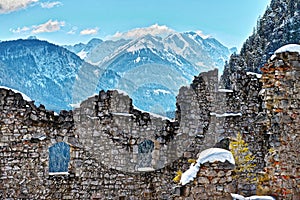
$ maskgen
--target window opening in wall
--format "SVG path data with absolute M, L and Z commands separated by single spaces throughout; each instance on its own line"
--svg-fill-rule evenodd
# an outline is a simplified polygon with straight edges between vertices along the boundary
M 49 148 L 49 173 L 50 175 L 61 174 L 67 174 L 68 172 L 68 166 L 70 159 L 70 146 L 64 142 L 60 142 L 55 144 Z
M 153 170 L 151 162 L 152 160 L 152 152 L 154 149 L 154 142 L 150 140 L 145 140 L 139 144 L 138 147 L 138 171 L 153 171 L 154 169 Z

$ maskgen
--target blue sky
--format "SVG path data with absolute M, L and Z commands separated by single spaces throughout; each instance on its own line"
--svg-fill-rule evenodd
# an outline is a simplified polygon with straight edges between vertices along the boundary
M 271 0 L 146 0 L 37 0 L 0 0 L 0 40 L 7 40 L 19 38 L 26 38 L 29 36 L 34 35 L 41 39 L 45 39 L 56 44 L 69 44 L 81 42 L 86 42 L 94 37 L 105 39 L 110 39 L 117 33 L 126 32 L 135 28 L 148 27 L 157 23 L 156 27 L 174 30 L 179 32 L 190 31 L 200 31 L 205 35 L 213 36 L 225 45 L 229 47 L 235 46 L 239 48 L 246 39 L 252 32 L 258 18 L 264 11 Z

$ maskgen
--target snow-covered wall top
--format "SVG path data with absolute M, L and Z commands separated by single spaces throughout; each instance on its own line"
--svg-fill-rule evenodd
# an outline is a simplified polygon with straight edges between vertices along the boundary
M 298 44 L 287 44 L 289 45 L 285 45 L 276 50 L 275 53 L 291 52 L 296 52 L 300 54 L 300 45 Z
M 217 161 L 222 162 L 228 161 L 229 162 L 234 165 L 235 163 L 235 161 L 231 152 L 227 150 L 219 148 L 210 148 L 205 150 L 200 153 L 196 163 L 192 163 L 189 169 L 183 173 L 180 182 L 180 184 L 184 185 L 188 183 L 196 178 L 198 172 L 201 165 L 207 162 L 211 162 L 212 163 Z

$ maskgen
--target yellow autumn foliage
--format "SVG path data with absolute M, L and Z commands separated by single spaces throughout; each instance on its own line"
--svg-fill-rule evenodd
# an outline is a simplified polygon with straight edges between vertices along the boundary
M 196 159 L 188 159 L 188 163 L 196 163 Z
M 176 175 L 173 179 L 174 182 L 179 183 L 181 179 L 182 173 L 182 171 L 180 170 L 176 172 Z
M 235 170 L 234 170 L 236 175 L 235 178 L 238 179 L 242 179 L 252 183 L 257 182 L 257 179 L 254 173 L 253 173 L 255 165 L 253 162 L 255 158 L 249 150 L 248 145 L 243 139 L 241 134 L 239 132 L 237 135 L 236 141 L 231 141 L 230 144 L 230 150 L 235 160 L 236 166 Z

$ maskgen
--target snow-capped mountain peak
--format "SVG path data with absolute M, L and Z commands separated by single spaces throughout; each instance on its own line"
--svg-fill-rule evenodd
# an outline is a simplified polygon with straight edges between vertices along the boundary
M 136 39 L 131 43 L 128 45 L 127 52 L 135 52 L 142 49 L 153 49 L 162 50 L 163 48 L 163 46 L 161 42 L 162 39 L 159 37 L 148 34 L 144 36 Z
M 193 33 L 195 33 L 202 38 L 205 39 L 212 37 L 213 36 L 205 34 L 202 32 L 204 31 L 198 30 Z
M 175 32 L 174 30 L 164 25 L 161 25 L 155 24 L 148 27 L 139 28 L 133 29 L 124 33 L 118 32 L 111 37 L 110 39 L 114 40 L 125 39 L 135 39 L 143 37 L 147 35 L 157 36 L 164 37 Z
M 98 90 L 103 89 L 119 89 L 125 91 L 132 97 L 135 104 L 141 109 L 166 115 L 160 112 L 172 113 L 175 109 L 175 97 L 180 87 L 188 84 L 192 81 L 193 77 L 199 74 L 200 72 L 218 68 L 222 71 L 225 61 L 229 58 L 230 54 L 229 49 L 213 38 L 204 34 L 200 31 L 179 33 L 165 26 L 155 24 L 149 27 L 134 29 L 124 33 L 118 33 L 111 37 L 112 40 L 108 40 L 103 42 L 89 52 L 80 52 L 81 57 L 86 55 L 85 59 L 87 62 L 97 64 L 103 71 L 97 87 Z M 156 91 L 169 91 L 164 93 Z M 170 118 L 172 116 L 167 114 Z

